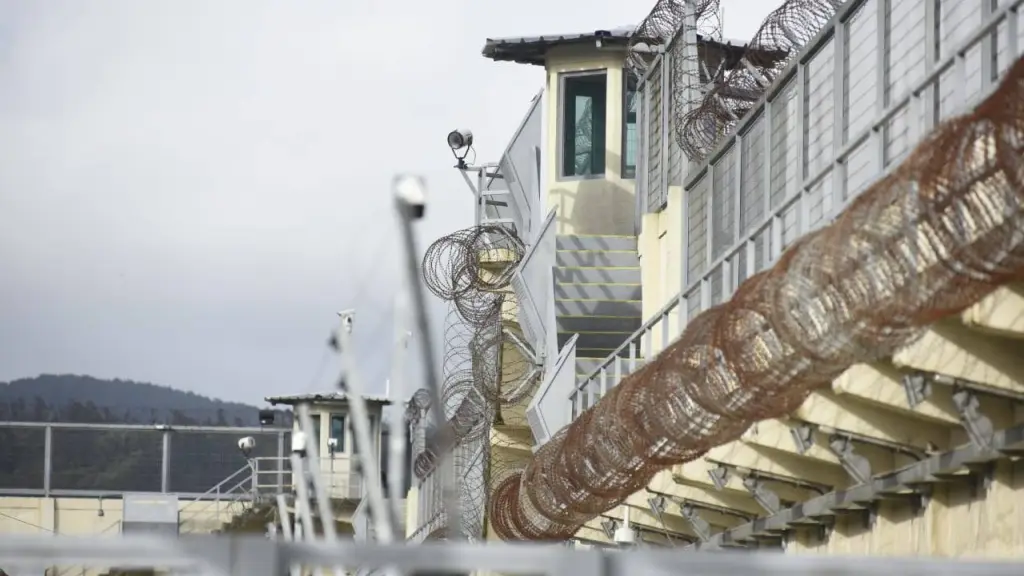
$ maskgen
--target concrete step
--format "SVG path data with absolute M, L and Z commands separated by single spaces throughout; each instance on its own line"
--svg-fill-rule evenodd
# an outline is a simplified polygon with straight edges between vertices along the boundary
M 630 236 L 598 235 L 561 235 L 556 237 L 556 249 L 561 250 L 625 250 L 636 251 L 638 246 L 636 236 Z
M 593 332 L 575 333 L 561 332 L 557 334 L 558 345 L 560 349 L 574 334 L 578 334 L 577 346 L 577 350 L 591 350 L 595 349 L 612 351 L 616 348 L 632 334 L 631 332 Z
M 571 267 L 611 267 L 616 268 L 639 267 L 639 259 L 637 253 L 631 250 L 615 251 L 585 250 L 556 250 L 556 266 Z
M 628 317 L 612 316 L 608 317 L 596 316 L 563 316 L 556 318 L 556 325 L 559 332 L 575 333 L 580 332 L 624 332 L 632 334 L 642 326 L 641 317 Z
M 555 283 L 554 294 L 556 299 L 572 299 L 622 300 L 629 301 L 642 299 L 642 290 L 640 284 L 609 284 Z
M 555 316 L 609 316 L 642 318 L 642 305 L 640 300 L 605 300 L 583 299 L 563 299 L 555 298 Z
M 559 283 L 602 283 L 625 284 L 641 284 L 641 268 L 637 267 L 616 268 L 600 267 L 555 267 L 554 272 L 555 281 Z

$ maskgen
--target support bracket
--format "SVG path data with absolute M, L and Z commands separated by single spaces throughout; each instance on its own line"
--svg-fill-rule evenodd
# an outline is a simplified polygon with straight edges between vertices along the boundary
M 697 509 L 689 503 L 681 503 L 680 508 L 681 516 L 688 522 L 701 542 L 706 543 L 711 539 L 712 535 L 710 523 L 703 519 Z
M 993 422 L 980 411 L 980 402 L 972 390 L 958 385 L 954 385 L 952 396 L 953 403 L 958 413 L 961 424 L 967 433 L 972 444 L 979 449 L 991 450 L 994 433 Z
M 614 537 L 615 532 L 618 528 L 618 523 L 616 520 L 609 518 L 605 518 L 600 522 L 601 528 L 605 535 L 611 541 Z
M 845 471 L 859 484 L 866 484 L 872 480 L 872 472 L 870 463 L 865 457 L 854 452 L 854 444 L 852 440 L 849 436 L 838 434 L 833 434 L 829 440 L 829 448 L 836 455 Z
M 777 494 L 766 486 L 765 483 L 754 475 L 747 475 L 742 481 L 745 488 L 750 492 L 757 503 L 771 515 L 778 513 L 781 509 L 781 500 Z
M 805 454 L 814 444 L 814 427 L 807 423 L 802 423 L 791 428 L 790 433 L 799 454 Z
M 728 468 L 722 465 L 719 465 L 708 470 L 709 477 L 710 477 L 713 484 L 717 490 L 723 490 L 729 482 L 730 472 Z
M 926 373 L 916 372 L 915 373 L 907 374 L 900 379 L 905 392 L 908 406 L 912 409 L 915 408 L 931 396 L 932 390 L 931 379 Z

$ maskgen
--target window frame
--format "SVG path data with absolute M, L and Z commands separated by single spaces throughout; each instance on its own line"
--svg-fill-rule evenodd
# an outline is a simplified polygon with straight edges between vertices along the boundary
M 313 414 L 310 416 L 313 427 L 312 431 L 314 444 L 318 452 L 322 451 L 324 447 L 321 443 L 321 433 L 322 419 L 320 414 Z
M 341 435 L 338 443 L 338 447 L 335 451 L 335 453 L 347 453 L 348 422 L 347 413 L 331 413 L 329 421 L 329 438 L 335 438 L 335 422 L 340 420 L 341 424 Z
M 640 144 L 640 117 L 641 119 L 640 109 L 642 102 L 638 99 L 636 103 L 637 107 L 635 122 L 636 148 L 634 162 L 632 169 L 632 174 L 627 174 L 626 154 L 628 139 L 627 122 L 628 118 L 627 98 L 630 86 L 632 83 L 635 98 L 639 98 L 641 93 L 639 88 L 640 79 L 625 66 L 622 70 L 622 97 L 620 160 L 619 174 L 621 180 L 636 180 L 641 149 Z
M 557 138 L 556 147 L 556 181 L 576 181 L 605 179 L 608 171 L 607 158 L 607 144 L 608 86 L 610 68 L 598 68 L 576 71 L 558 72 L 558 87 L 556 133 Z M 566 80 L 590 76 L 605 76 L 605 159 L 604 171 L 598 174 L 576 175 L 568 175 L 564 173 L 566 95 Z

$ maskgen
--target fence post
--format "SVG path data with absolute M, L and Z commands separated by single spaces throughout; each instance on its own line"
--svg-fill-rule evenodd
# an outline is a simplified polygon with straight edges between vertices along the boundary
M 44 495 L 48 497 L 50 495 L 51 487 L 52 465 L 52 427 L 48 424 L 44 429 L 44 452 L 43 487 Z
M 171 448 L 171 432 L 168 428 L 162 431 L 162 451 L 161 474 L 161 493 L 169 493 L 170 456 Z
M 279 431 L 277 441 L 277 460 L 278 464 L 276 474 L 277 494 L 281 494 L 284 493 L 284 477 L 285 455 L 285 431 Z

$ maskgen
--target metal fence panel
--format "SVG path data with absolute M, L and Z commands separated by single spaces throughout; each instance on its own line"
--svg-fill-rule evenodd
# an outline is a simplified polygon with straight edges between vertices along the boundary
M 556 229 L 554 225 L 556 210 L 552 209 L 548 214 L 538 231 L 537 238 L 529 248 L 514 275 L 512 285 L 518 304 L 518 313 L 520 326 L 537 355 L 544 354 L 551 362 L 557 352 L 556 343 L 554 308 L 554 287 L 553 270 L 556 254 Z
M 499 163 L 500 171 L 509 192 L 509 215 L 516 223 L 519 235 L 525 241 L 529 242 L 533 240 L 540 217 L 541 201 L 540 169 L 538 151 L 540 149 L 543 129 L 542 111 L 543 89 L 533 99 L 525 117 L 510 142 Z
M 553 433 L 568 423 L 565 405 L 566 400 L 575 388 L 576 380 L 576 343 L 579 335 L 574 335 L 566 343 L 545 373 L 544 379 L 526 411 L 527 418 L 536 444 L 540 445 L 547 441 Z
M 28 428 L 0 427 L 0 489 L 43 490 L 46 449 L 46 430 L 42 428 Z
M 57 428 L 52 431 L 51 489 L 60 490 L 123 491 L 140 492 L 160 492 L 162 488 L 162 455 L 163 435 L 160 431 L 84 429 Z
M 171 433 L 169 448 L 169 491 L 183 493 L 202 493 L 208 490 L 246 464 L 248 458 L 281 456 L 284 451 L 290 449 L 290 433 L 279 433 L 275 431 L 264 433 L 240 433 L 229 430 L 222 432 L 212 432 L 176 431 Z M 241 453 L 237 444 L 239 439 L 251 435 L 255 440 L 255 446 L 248 455 Z
M 663 96 L 664 78 L 664 61 L 663 57 L 658 57 L 649 70 L 642 88 L 646 95 L 645 99 L 646 105 L 645 118 L 648 134 L 645 143 L 646 158 L 644 163 L 647 176 L 646 180 L 647 194 L 647 210 L 654 213 L 663 207 L 667 197 L 663 175 L 663 162 L 662 153 L 667 117 L 664 113 Z

